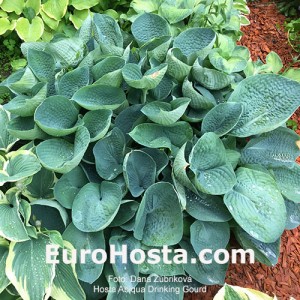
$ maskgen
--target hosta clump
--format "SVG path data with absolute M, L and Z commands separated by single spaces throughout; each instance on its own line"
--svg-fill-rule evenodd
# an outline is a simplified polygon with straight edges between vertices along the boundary
M 132 276 L 190 276 L 201 284 L 223 284 L 228 264 L 189 263 L 201 250 L 227 248 L 231 230 L 243 248 L 253 248 L 258 260 L 266 264 L 276 264 L 279 254 L 280 236 L 285 228 L 293 228 L 299 225 L 300 167 L 294 162 L 299 153 L 299 138 L 296 133 L 285 127 L 285 122 L 299 106 L 300 84 L 277 74 L 262 74 L 246 77 L 244 70 L 250 57 L 246 47 L 236 46 L 231 39 L 206 28 L 190 28 L 174 38 L 167 22 L 156 14 L 143 14 L 133 23 L 131 44 L 124 43 L 122 32 L 116 22 L 108 16 L 98 15 L 86 20 L 77 36 L 70 38 L 57 37 L 49 43 L 23 43 L 22 50 L 29 64 L 0 84 L 0 93 L 11 93 L 12 100 L 0 108 L 1 139 L 0 180 L 2 187 L 0 207 L 0 233 L 1 237 L 0 284 L 1 293 L 11 282 L 23 299 L 43 299 L 44 295 L 59 299 L 97 299 L 99 294 L 93 294 L 93 286 L 108 286 L 107 278 L 112 275 L 128 278 Z M 59 260 L 63 249 L 108 249 L 111 244 L 120 250 L 123 244 L 130 249 L 161 249 L 164 245 L 188 251 L 188 264 L 154 265 L 144 263 L 140 265 L 115 263 L 98 265 L 87 259 L 86 264 L 50 265 L 45 263 L 45 246 L 54 244 L 60 246 Z M 139 283 L 127 280 L 123 283 L 109 283 L 112 288 L 122 286 L 128 290 L 135 288 Z M 125 292 L 114 293 L 111 288 L 108 299 L 124 298 Z M 164 297 L 160 293 L 148 294 L 144 297 Z M 183 293 L 171 297 L 182 299 Z M 144 295 L 135 295 L 139 300 Z

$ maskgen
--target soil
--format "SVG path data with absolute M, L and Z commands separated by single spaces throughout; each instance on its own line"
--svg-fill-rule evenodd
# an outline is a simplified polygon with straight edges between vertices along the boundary
M 276 295 L 279 300 L 300 300 L 300 227 L 293 230 L 286 230 L 281 239 L 281 253 L 278 264 L 272 268 L 259 263 L 251 264 L 231 264 L 227 272 L 225 282 L 232 285 L 236 285 L 248 288 L 252 288 L 266 293 L 271 296 Z M 290 67 L 300 67 L 299 62 L 295 64 L 295 58 L 300 55 L 292 49 L 288 42 L 287 34 L 284 29 L 285 16 L 279 13 L 274 1 L 264 0 L 258 2 L 248 3 L 251 11 L 249 17 L 251 24 L 242 28 L 244 34 L 239 44 L 249 47 L 253 61 L 259 59 L 264 62 L 267 54 L 272 51 L 278 53 L 284 64 L 285 68 Z M 208 286 L 207 293 L 186 295 L 185 300 L 212 300 L 215 295 L 222 286 Z M 297 123 L 297 127 L 296 131 L 300 136 L 300 107 L 291 118 Z M 297 161 L 300 163 L 300 156 Z

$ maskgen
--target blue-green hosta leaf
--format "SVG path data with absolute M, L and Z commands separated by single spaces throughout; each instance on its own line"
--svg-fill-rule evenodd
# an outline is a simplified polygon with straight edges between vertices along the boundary
M 95 82 L 95 84 L 99 84 L 116 86 L 116 87 L 120 86 L 123 80 L 122 73 L 121 69 L 122 69 L 125 64 L 125 60 L 123 58 L 116 56 L 112 56 L 104 59 L 92 67 L 92 72 Z
M 10 282 L 5 273 L 6 261 L 8 254 L 8 243 L 6 244 L 2 243 L 4 244 L 0 244 L 0 295 L 10 283 Z
M 124 235 L 120 234 L 121 235 L 113 235 L 109 240 L 109 244 L 115 246 L 116 251 L 122 251 L 123 244 L 124 246 L 125 244 L 128 250 L 127 259 L 127 263 L 122 263 L 122 259 L 120 256 L 116 258 L 116 262 L 112 265 L 114 272 L 115 276 L 126 279 L 120 283 L 125 288 L 129 290 L 133 289 L 137 286 L 138 282 L 133 280 L 132 281 L 132 277 L 139 277 L 139 265 L 131 263 L 129 256 L 130 252 L 136 249 L 141 249 L 140 241 L 131 236 Z
M 182 88 L 182 92 L 185 98 L 186 97 L 187 97 L 191 99 L 189 106 L 197 110 L 205 110 L 213 108 L 216 104 L 216 101 L 213 95 L 207 90 L 202 87 L 193 87 L 193 83 L 188 80 L 188 78 L 186 78 L 183 83 Z
M 60 299 L 71 300 L 85 300 L 86 296 L 77 278 L 77 274 L 76 273 L 74 264 L 66 264 L 62 261 L 63 259 L 62 248 L 57 249 L 59 253 L 56 258 L 61 262 L 56 265 L 55 271 L 55 275 L 51 289 L 51 297 L 58 300 Z M 72 255 L 72 251 L 74 251 L 74 247 L 69 242 L 65 241 L 63 243 L 64 247 L 64 251 L 67 251 L 67 259 L 71 259 Z
M 71 5 L 77 10 L 83 10 L 88 9 L 100 3 L 99 2 L 98 0 L 87 0 L 83 2 L 84 1 L 78 0 L 70 0 L 69 3 Z
M 22 242 L 30 239 L 29 237 L 24 224 L 22 220 L 19 212 L 19 208 L 20 204 L 18 199 L 14 195 L 9 202 L 5 199 L 0 199 L 0 235 L 8 240 L 18 242 Z
M 228 59 L 222 56 L 220 49 L 215 49 L 209 53 L 209 59 L 214 68 L 215 68 L 220 71 L 230 74 L 234 72 L 240 72 L 244 70 L 246 68 L 247 64 L 247 60 L 241 57 L 237 56 L 232 56 Z
M 231 102 L 238 102 L 242 104 L 244 109 L 239 121 L 230 133 L 232 135 L 240 137 L 244 137 L 254 135 L 273 130 L 284 124 L 296 109 L 298 108 L 300 99 L 300 83 L 275 74 L 259 74 L 247 78 L 239 83 L 234 91 L 231 95 L 228 101 Z
M 15 182 L 36 174 L 41 168 L 39 161 L 35 155 L 31 152 L 27 150 L 20 150 L 11 152 L 6 155 L 7 160 L 4 164 L 3 168 L 0 171 L 0 186 L 7 182 Z
M 108 294 L 103 290 L 104 291 L 100 290 L 99 292 L 94 290 L 94 287 L 97 286 L 105 288 L 108 288 L 109 286 L 104 274 L 104 271 L 101 275 L 94 283 L 90 284 L 79 280 L 80 284 L 84 291 L 86 295 L 86 299 L 92 300 L 96 300 L 103 299 Z
M 76 132 L 75 137 L 74 144 L 71 143 L 61 138 L 56 138 L 47 140 L 39 144 L 36 148 L 36 152 L 39 159 L 42 165 L 46 168 L 53 171 L 60 173 L 65 173 L 69 172 L 79 164 L 89 144 L 90 140 L 89 132 L 85 127 L 81 126 Z
M 23 76 L 17 81 L 10 84 L 9 85 L 10 90 L 14 93 L 19 94 L 29 93 L 34 86 L 38 83 L 37 79 L 29 67 L 26 67 Z
M 89 68 L 87 67 L 79 67 L 74 70 L 69 72 L 62 76 L 58 83 L 58 94 L 62 95 L 68 98 L 72 98 L 75 92 L 76 92 L 81 88 L 88 85 L 90 80 Z
M 233 103 L 227 102 L 225 103 L 221 103 L 216 106 L 207 113 L 204 118 L 202 122 L 201 129 L 202 132 L 214 132 L 217 136 L 222 136 L 228 133 L 237 123 L 243 111 L 243 106 L 239 103 Z
M 189 74 L 192 68 L 190 65 L 188 65 L 186 57 L 182 54 L 181 50 L 177 48 L 171 48 L 167 53 L 166 60 L 168 67 L 167 74 L 168 74 L 176 79 L 177 81 L 182 82 Z
M 123 161 L 125 153 L 125 139 L 123 134 L 121 130 L 115 127 L 106 137 L 97 142 L 97 143 L 94 147 L 93 152 L 95 157 L 96 163 L 97 172 L 103 179 L 107 180 L 111 180 L 115 178 L 123 172 Z
M 144 123 L 136 126 L 129 134 L 136 142 L 144 146 L 151 148 L 167 148 L 173 151 L 177 151 L 183 144 L 191 139 L 193 134 L 191 126 L 186 122 L 180 121 L 168 126 L 150 123 Z
M 164 282 L 165 278 L 160 278 L 155 274 L 153 274 L 149 276 L 145 286 L 145 290 L 144 299 L 147 300 L 165 299 L 172 300 L 183 300 L 184 298 L 184 286 L 183 282 L 178 283 L 171 280 L 168 282 L 169 281 Z
M 43 84 L 39 83 L 32 89 L 37 89 L 37 93 L 32 97 L 24 95 L 18 95 L 5 105 L 5 109 L 9 111 L 14 114 L 24 117 L 33 116 L 36 109 L 46 98 L 47 94 L 47 84 Z
M 155 59 L 158 62 L 164 62 L 169 48 L 172 41 L 172 38 L 168 36 L 161 36 L 163 37 L 155 38 L 153 39 L 143 45 L 140 49 L 140 57 L 144 57 L 148 55 L 149 59 L 151 60 Z
M 0 151 L 8 151 L 14 144 L 17 140 L 17 139 L 10 134 L 7 127 L 10 120 L 10 114 L 2 107 L 4 106 L 0 106 Z
M 63 0 L 58 2 L 54 0 L 48 0 L 46 3 L 42 4 L 42 9 L 50 18 L 60 21 L 66 13 L 69 0 Z
M 40 200 L 36 200 L 31 202 L 32 220 L 34 221 L 35 219 L 41 221 L 42 227 L 44 227 L 48 230 L 56 230 L 62 233 L 66 227 L 69 222 L 69 218 L 67 212 L 57 201 L 53 200 L 42 199 Z M 51 218 L 48 217 L 51 215 Z
M 300 166 L 297 164 L 295 162 L 292 168 L 282 167 L 273 168 L 272 171 L 274 175 L 277 185 L 280 191 L 287 199 L 296 203 L 300 203 Z
M 35 122 L 33 117 L 17 117 L 9 121 L 7 128 L 10 134 L 14 137 L 20 139 L 26 140 L 43 139 L 47 137 L 47 134 L 40 129 Z
M 137 202 L 133 200 L 122 200 L 120 208 L 116 216 L 112 222 L 111 221 L 110 227 L 117 227 L 122 225 L 126 223 L 132 219 L 134 217 L 139 206 L 139 202 Z
M 264 133 L 261 136 L 251 139 L 241 153 L 241 162 L 244 164 L 259 164 L 268 167 L 273 167 L 284 166 L 291 167 L 294 165 L 296 158 L 300 155 L 300 151 L 296 143 L 299 141 L 299 136 L 292 130 L 284 127 L 280 127 L 270 132 Z
M 238 224 L 249 234 L 256 239 L 265 243 L 271 243 L 276 241 L 281 235 L 285 227 L 286 213 L 285 203 L 278 189 L 275 181 L 270 175 L 265 172 L 241 167 L 236 172 L 237 178 L 237 182 L 233 189 L 224 196 L 224 200 L 227 207 Z
M 85 45 L 83 41 L 79 38 L 73 37 L 75 38 L 70 38 L 60 39 L 54 42 L 48 43 L 45 50 L 53 56 L 62 66 L 66 67 L 70 66 L 72 67 L 76 67 L 83 58 L 84 56 L 85 49 Z
M 103 109 L 101 110 L 89 111 L 84 115 L 83 119 L 85 127 L 89 130 L 91 141 L 92 142 L 96 141 L 104 137 L 108 131 L 110 127 L 111 123 L 112 111 L 110 110 Z
M 259 241 L 251 236 L 241 228 L 239 227 L 234 227 L 233 230 L 235 237 L 240 245 L 246 250 L 248 249 L 252 249 L 254 251 L 256 260 L 257 260 L 262 263 L 269 266 L 273 266 L 277 264 L 279 258 L 280 252 L 280 239 L 279 239 L 272 243 L 264 243 L 260 241 Z
M 293 229 L 299 226 L 300 224 L 300 204 L 287 200 L 285 200 L 285 203 L 287 211 L 287 217 L 286 224 L 285 228 L 289 230 Z
M 132 87 L 139 89 L 143 89 L 147 90 L 149 89 L 153 89 L 160 83 L 166 72 L 168 67 L 166 64 L 162 64 L 147 71 L 143 74 L 142 73 L 140 68 L 137 64 L 129 63 L 127 64 L 126 64 L 122 70 L 123 77 L 127 84 Z
M 198 253 L 205 249 L 210 249 L 214 251 L 220 249 L 225 249 L 229 241 L 230 237 L 230 228 L 228 222 L 205 222 L 197 220 L 191 225 L 190 229 L 190 233 L 191 237 L 190 240 L 195 252 Z
M 102 230 L 108 226 L 112 221 L 116 215 L 119 209 L 121 202 L 122 196 L 122 192 L 120 187 L 115 183 L 103 181 L 101 185 L 93 183 L 89 183 L 84 186 L 79 192 L 75 198 L 73 203 L 72 210 L 72 217 L 74 225 L 80 230 L 86 232 L 96 232 Z
M 55 274 L 55 264 L 46 264 L 45 254 L 47 245 L 53 245 L 50 240 L 49 237 L 39 232 L 37 239 L 32 239 L 21 243 L 11 242 L 8 257 L 6 263 L 6 275 L 24 300 L 37 300 L 50 298 L 51 288 Z
M 184 55 L 188 57 L 189 56 L 193 54 L 195 54 L 199 51 L 205 49 L 212 49 L 213 46 L 216 38 L 216 34 L 215 33 L 212 29 L 208 28 L 191 28 L 184 31 L 175 38 L 173 45 L 174 48 L 179 48 Z
M 195 174 L 195 183 L 202 192 L 215 195 L 220 195 L 230 191 L 236 182 L 236 178 L 231 164 L 227 162 L 225 148 L 222 142 L 215 133 L 210 132 L 204 134 L 198 141 L 193 148 L 189 156 L 190 168 Z
M 198 60 L 196 60 L 193 66 L 192 70 L 192 74 L 195 80 L 201 84 L 203 86 L 211 90 L 218 90 L 222 89 L 226 87 L 232 83 L 234 77 L 227 74 L 223 72 L 217 70 L 211 69 L 204 67 L 201 66 Z
M 141 45 L 145 43 L 154 38 L 157 38 L 163 36 L 169 36 L 171 35 L 169 26 L 166 20 L 161 17 L 158 15 L 150 13 L 145 13 L 141 15 L 133 22 L 133 23 L 131 27 L 132 33 L 134 37 L 138 42 Z
M 35 49 L 29 49 L 27 55 L 27 57 L 28 65 L 34 74 L 40 81 L 45 82 L 49 81 L 50 80 L 54 77 L 55 66 L 55 62 L 52 56 L 49 54 L 43 51 L 33 50 Z
M 63 175 L 62 176 L 57 182 L 54 187 L 54 196 L 57 201 L 64 207 L 70 209 L 72 208 L 73 202 L 76 196 L 80 190 L 84 185 L 88 183 L 88 180 L 84 172 L 80 166 L 78 166 L 74 168 L 74 169 L 67 173 Z
M 173 124 L 181 118 L 190 102 L 190 98 L 176 98 L 169 103 L 167 102 L 155 101 L 148 104 L 143 107 L 141 111 L 152 121 L 158 124 L 165 125 L 169 125 Z
M 224 284 L 225 277 L 228 266 L 228 264 L 218 264 L 213 259 L 211 264 L 204 264 L 199 262 L 198 253 L 195 252 L 191 244 L 187 240 L 182 240 L 180 243 L 181 248 L 187 251 L 188 260 L 187 264 L 184 264 L 184 268 L 187 273 L 193 278 L 200 283 L 205 285 Z M 206 259 L 212 259 L 212 257 L 206 257 Z M 192 263 L 192 259 L 196 263 Z
M 104 14 L 95 14 L 94 13 L 92 26 L 95 40 L 99 43 L 103 43 L 104 45 L 111 46 L 122 47 L 123 49 L 123 36 L 121 32 L 120 28 L 118 24 L 113 18 L 108 15 Z
M 27 19 L 23 17 L 17 19 L 15 30 L 17 31 L 17 32 L 20 38 L 26 42 L 34 42 L 40 39 L 44 31 L 44 23 L 42 19 L 37 16 L 33 18 L 31 22 Z
M 202 193 L 196 194 L 188 190 L 187 189 L 185 193 L 186 199 L 186 211 L 194 218 L 201 221 L 210 222 L 224 222 L 228 221 L 233 218 L 224 203 L 222 198 L 217 196 L 209 195 Z
M 126 97 L 124 92 L 121 88 L 105 85 L 90 85 L 92 86 L 87 86 L 80 89 L 73 95 L 72 99 L 77 103 L 84 108 L 89 110 L 108 109 L 115 109 L 119 107 L 126 101 Z
M 93 251 L 99 249 L 105 249 L 105 241 L 104 236 L 102 231 L 91 233 L 83 232 L 79 230 L 71 222 L 65 231 L 62 236 L 64 240 L 69 241 L 74 247 L 77 251 L 77 260 L 80 261 L 80 253 L 81 249 L 85 250 L 89 250 Z M 95 264 L 89 256 L 87 255 L 85 264 L 79 264 L 81 263 L 76 264 L 76 272 L 80 280 L 91 284 L 92 283 L 99 278 L 102 272 L 104 264 Z
M 173 80 L 167 75 L 165 75 L 161 81 L 154 89 L 150 90 L 149 91 L 150 96 L 154 98 L 152 99 L 159 100 L 163 100 L 167 98 L 170 94 L 172 90 L 173 86 Z
M 156 165 L 153 159 L 149 155 L 142 151 L 138 150 L 134 150 L 127 154 L 124 159 L 123 168 L 124 177 L 127 184 L 128 188 L 132 195 L 132 196 L 137 197 L 141 195 L 148 187 L 155 183 L 156 169 Z
M 144 194 L 143 198 L 136 216 L 136 222 L 134 232 L 134 237 L 142 241 L 145 245 L 152 246 L 175 245 L 182 239 L 183 230 L 182 213 L 178 197 L 173 187 L 170 183 L 162 182 L 158 182 L 149 187 Z
M 34 116 L 35 121 L 42 130 L 50 135 L 59 137 L 68 135 L 75 132 L 83 123 L 81 119 L 78 118 L 79 111 L 69 99 L 62 96 L 51 96 L 46 99 L 36 110 Z

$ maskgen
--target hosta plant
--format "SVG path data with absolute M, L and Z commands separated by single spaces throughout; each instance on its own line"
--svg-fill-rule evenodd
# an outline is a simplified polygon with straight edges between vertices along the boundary
M 1 195 L 0 202 L 0 292 L 18 294 L 24 299 L 98 299 L 106 294 L 93 293 L 93 286 L 111 287 L 106 299 L 164 299 L 159 289 L 154 293 L 148 293 L 147 286 L 170 287 L 175 283 L 156 283 L 153 279 L 165 276 L 192 277 L 191 287 L 199 283 L 206 285 L 223 284 L 228 264 L 191 262 L 202 249 L 227 249 L 231 231 L 242 247 L 255 250 L 256 259 L 268 265 L 276 264 L 279 254 L 280 237 L 284 229 L 297 227 L 300 222 L 300 167 L 294 162 L 299 153 L 299 138 L 295 132 L 285 127 L 285 123 L 300 104 L 300 83 L 276 74 L 258 74 L 246 77 L 244 70 L 249 59 L 249 50 L 231 43 L 231 39 L 208 28 L 190 28 L 174 37 L 167 21 L 156 14 L 146 13 L 136 18 L 131 27 L 133 38 L 131 42 L 125 41 L 117 21 L 106 15 L 96 14 L 86 20 L 76 36 L 70 38 L 58 37 L 47 43 L 23 43 L 22 50 L 29 63 L 0 84 L 0 94 L 11 94 L 11 101 L 1 107 L 0 172 Z M 188 251 L 188 264 L 123 264 L 118 260 L 113 264 L 94 264 L 90 259 L 84 264 L 47 264 L 45 258 L 46 245 L 57 245 L 60 251 L 56 258 L 61 260 L 63 248 L 70 253 L 74 249 L 107 249 L 113 244 L 119 251 L 124 244 L 130 249 L 160 249 L 164 246 Z M 112 275 L 125 278 L 132 276 L 149 277 L 147 284 L 128 280 L 118 283 L 107 280 Z M 146 289 L 145 295 L 125 293 L 137 287 Z M 183 299 L 183 292 L 169 295 L 172 299 Z

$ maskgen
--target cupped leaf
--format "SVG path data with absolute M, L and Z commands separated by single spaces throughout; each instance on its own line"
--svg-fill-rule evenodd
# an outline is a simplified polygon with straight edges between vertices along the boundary
M 0 151 L 8 151 L 14 144 L 17 140 L 17 139 L 10 134 L 7 127 L 10 120 L 10 114 L 2 107 L 4 106 L 0 106 Z
M 299 136 L 292 130 L 284 127 L 280 127 L 270 132 L 264 133 L 258 137 L 256 137 L 250 140 L 242 151 L 241 154 L 241 162 L 244 164 L 259 164 L 268 167 L 275 167 L 284 166 L 291 167 L 295 164 L 296 159 L 300 154 L 300 150 L 296 143 L 299 141 Z
M 72 99 L 77 103 L 84 108 L 89 110 L 108 109 L 115 109 L 122 105 L 126 101 L 126 97 L 124 92 L 121 88 L 105 85 L 94 85 L 90 86 L 87 86 L 80 89 L 73 95 Z
M 193 54 L 195 54 L 199 51 L 205 49 L 211 49 L 213 46 L 216 38 L 216 34 L 215 33 L 212 29 L 208 28 L 191 28 L 184 31 L 177 36 L 174 41 L 173 46 L 175 48 L 179 48 L 184 55 L 188 57 L 189 56 Z
M 16 94 L 24 94 L 29 93 L 32 91 L 33 87 L 35 87 L 38 82 L 37 79 L 29 67 L 26 67 L 24 71 L 25 72 L 20 73 L 22 74 L 21 78 L 17 78 L 19 79 L 8 84 L 8 86 L 11 91 Z
M 165 125 L 169 125 L 173 124 L 181 118 L 190 102 L 190 98 L 176 98 L 169 103 L 165 102 L 157 101 L 152 102 L 144 106 L 141 111 L 152 121 L 158 124 Z
M 6 157 L 8 159 L 4 164 L 3 168 L 0 172 L 0 186 L 7 182 L 15 182 L 35 174 L 42 168 L 36 156 L 31 152 L 27 150 L 19 150 L 17 151 L 8 153 Z
M 163 150 L 151 148 L 141 148 L 141 150 L 149 155 L 154 161 L 156 165 L 156 170 L 157 178 L 158 176 L 168 164 L 169 163 L 169 159 L 167 155 Z
M 17 20 L 16 26 L 16 30 L 18 34 L 21 39 L 27 42 L 32 42 L 36 41 L 40 39 L 44 31 L 44 23 L 40 17 L 37 16 L 32 19 L 31 24 L 27 18 L 22 17 Z
M 164 76 L 166 72 L 167 68 L 167 64 L 162 64 L 149 70 L 143 74 L 142 73 L 140 68 L 138 65 L 131 63 L 127 63 L 122 70 L 123 77 L 127 84 L 132 87 L 139 89 L 145 89 L 143 90 L 153 89 L 158 85 Z
M 236 125 L 230 132 L 231 135 L 242 137 L 258 134 L 276 129 L 285 123 L 292 114 L 299 106 L 300 83 L 286 78 L 282 76 L 273 74 L 259 74 L 247 78 L 239 83 L 234 91 L 231 95 L 228 101 L 241 103 L 244 109 L 239 121 Z
M 176 151 L 186 142 L 191 139 L 193 134 L 191 126 L 185 122 L 181 121 L 168 126 L 150 123 L 144 123 L 136 126 L 129 134 L 136 142 L 144 146 L 151 148 L 167 148 L 172 151 Z
M 49 237 L 39 232 L 37 239 L 33 239 L 20 243 L 13 242 L 10 244 L 8 257 L 6 263 L 6 274 L 7 276 L 24 300 L 38 300 L 50 297 L 51 288 L 55 274 L 55 265 L 46 263 L 45 255 L 47 246 L 51 246 L 53 245 L 50 240 Z
M 75 92 L 76 92 L 81 88 L 88 85 L 90 81 L 90 77 L 89 68 L 87 67 L 79 67 L 67 73 L 62 76 L 58 83 L 58 94 L 62 95 L 68 98 L 72 98 Z
M 110 225 L 110 227 L 117 227 L 122 225 L 126 223 L 132 219 L 134 217 L 139 206 L 139 203 L 133 200 L 122 200 L 120 208 L 116 216 Z
M 68 135 L 76 131 L 83 123 L 78 117 L 79 111 L 69 99 L 62 96 L 51 96 L 44 101 L 36 110 L 34 116 L 35 121 L 40 128 L 44 131 L 50 135 L 58 137 Z
M 210 132 L 204 134 L 198 141 L 193 148 L 189 156 L 190 168 L 195 174 L 197 187 L 203 192 L 215 195 L 220 195 L 230 191 L 236 182 L 236 178 L 231 164 L 227 162 L 225 146 L 215 133 Z
M 134 37 L 138 42 L 139 44 L 143 44 L 155 38 L 157 38 L 163 36 L 167 36 L 171 35 L 169 27 L 167 21 L 158 15 L 150 13 L 145 13 L 141 15 L 132 23 L 131 30 Z
M 124 159 L 123 170 L 124 176 L 129 190 L 134 197 L 138 197 L 150 186 L 155 183 L 156 169 L 156 165 L 153 159 L 149 155 L 142 151 L 138 150 L 134 150 L 127 154 Z
M 261 242 L 268 243 L 275 242 L 281 235 L 285 227 L 286 213 L 285 203 L 277 187 L 275 180 L 268 173 L 252 169 L 241 167 L 236 172 L 237 178 L 237 182 L 233 189 L 224 196 L 224 200 L 227 207 L 238 224 L 250 235 Z
M 243 111 L 243 106 L 239 103 L 232 103 L 221 103 L 216 106 L 207 113 L 204 118 L 202 122 L 201 129 L 202 132 L 214 132 L 217 136 L 222 136 L 228 133 L 237 123 Z
M 162 182 L 158 182 L 148 188 L 145 193 L 136 216 L 136 222 L 134 232 L 134 237 L 142 241 L 145 245 L 152 246 L 175 245 L 182 239 L 183 230 L 182 213 L 178 197 L 173 187 L 170 183 Z
M 75 136 L 74 145 L 63 139 L 56 138 L 47 140 L 41 143 L 37 146 L 36 151 L 38 157 L 42 165 L 47 169 L 60 173 L 66 173 L 70 171 L 77 166 L 80 162 L 89 144 L 90 140 L 89 132 L 85 127 L 81 126 L 76 132 Z
M 88 250 L 93 251 L 99 249 L 105 250 L 105 241 L 104 236 L 102 231 L 91 233 L 81 231 L 76 228 L 73 223 L 70 223 L 66 230 L 64 232 L 62 236 L 64 240 L 69 241 L 74 247 L 77 251 L 77 260 L 80 261 L 80 250 Z M 86 260 L 84 264 L 79 264 L 81 263 L 76 264 L 76 272 L 80 280 L 91 284 L 97 280 L 100 276 L 102 272 L 103 268 L 103 264 L 95 264 L 92 260 L 90 256 L 87 256 Z
M 97 110 L 88 112 L 84 115 L 83 119 L 85 127 L 89 130 L 91 141 L 92 142 L 96 141 L 104 137 L 108 131 L 110 127 L 111 123 L 112 111 L 103 109 L 101 110 Z
M 96 232 L 102 230 L 108 226 L 112 221 L 116 215 L 119 209 L 121 202 L 122 196 L 122 192 L 120 187 L 115 183 L 103 181 L 100 185 L 92 183 L 86 184 L 79 192 L 75 198 L 73 203 L 72 210 L 72 214 L 73 224 L 80 230 L 84 232 Z
M 105 180 L 111 180 L 115 178 L 123 172 L 123 161 L 125 153 L 125 139 L 123 134 L 121 130 L 115 127 L 106 137 L 97 142 L 93 149 L 94 157 L 95 155 L 97 173 Z

